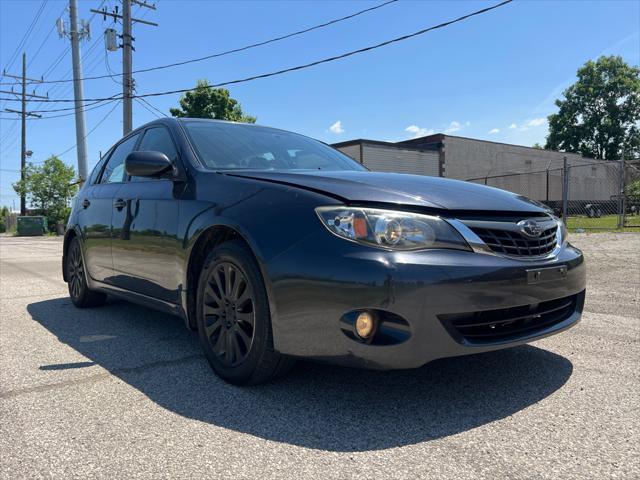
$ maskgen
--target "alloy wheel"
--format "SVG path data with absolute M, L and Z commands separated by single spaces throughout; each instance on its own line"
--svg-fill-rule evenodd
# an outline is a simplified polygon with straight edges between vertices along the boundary
M 206 281 L 204 292 L 204 303 L 203 308 L 205 333 L 214 353 L 222 364 L 228 367 L 233 367 L 243 362 L 250 352 L 254 337 L 255 323 L 255 302 L 253 290 L 244 273 L 239 267 L 230 262 L 219 262 L 211 271 Z
M 82 293 L 84 278 L 84 269 L 80 249 L 78 244 L 75 242 L 71 249 L 70 254 L 67 273 L 69 278 L 70 292 L 73 297 L 79 298 Z

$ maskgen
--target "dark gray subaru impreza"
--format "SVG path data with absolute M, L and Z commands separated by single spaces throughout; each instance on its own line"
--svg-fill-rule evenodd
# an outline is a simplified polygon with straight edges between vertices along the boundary
M 101 305 L 110 294 L 181 316 L 187 327 L 197 330 L 206 357 L 217 374 L 236 385 L 262 383 L 286 371 L 296 357 L 377 369 L 414 368 L 438 358 L 477 353 L 518 345 L 562 331 L 579 322 L 585 298 L 585 268 L 582 253 L 567 242 L 566 228 L 542 205 L 512 193 L 479 185 L 433 177 L 370 172 L 356 162 L 321 142 L 294 133 L 259 126 L 193 119 L 162 119 L 143 126 L 122 139 L 102 158 L 75 199 L 64 242 L 63 271 L 73 303 L 80 308 Z

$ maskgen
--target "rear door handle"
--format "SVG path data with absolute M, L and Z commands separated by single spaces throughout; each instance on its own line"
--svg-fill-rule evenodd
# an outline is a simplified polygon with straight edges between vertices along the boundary
M 116 209 L 121 210 L 126 206 L 126 201 L 122 199 L 117 199 L 113 204 Z
M 89 199 L 85 198 L 82 203 L 83 208 L 85 208 L 85 209 L 89 207 L 91 202 L 90 203 Z

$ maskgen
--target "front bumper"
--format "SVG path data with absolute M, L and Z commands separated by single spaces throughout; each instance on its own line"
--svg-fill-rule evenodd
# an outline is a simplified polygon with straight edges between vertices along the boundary
M 415 368 L 435 359 L 476 353 L 523 344 L 567 329 L 579 321 L 582 311 L 586 281 L 586 271 L 582 252 L 568 244 L 558 251 L 556 257 L 535 262 L 455 250 L 435 250 L 416 252 L 392 252 L 359 246 L 319 231 L 268 262 L 264 266 L 272 314 L 275 349 L 285 354 L 346 365 L 378 369 Z M 571 296 L 574 303 L 566 317 L 545 328 L 511 338 L 479 343 L 466 342 L 456 337 L 441 319 L 451 315 L 541 304 Z M 398 315 L 409 323 L 410 336 L 406 341 L 392 345 L 371 345 L 358 342 L 344 333 L 340 319 L 346 313 L 358 309 L 377 309 Z M 527 269 L 567 266 L 564 278 L 537 283 L 527 281 Z

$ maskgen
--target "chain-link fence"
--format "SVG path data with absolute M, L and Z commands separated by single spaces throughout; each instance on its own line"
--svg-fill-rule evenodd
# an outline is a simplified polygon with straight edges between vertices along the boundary
M 625 182 L 624 195 L 623 199 L 624 203 L 622 207 L 624 211 L 624 226 L 640 229 L 640 161 L 634 162 L 626 162 L 625 167 Z
M 640 161 L 602 161 L 588 160 L 571 164 L 565 161 L 563 166 L 536 171 L 487 176 L 467 180 L 469 181 L 508 190 L 545 203 L 555 211 L 557 215 L 564 218 L 569 228 L 591 230 L 624 228 L 640 228 Z

